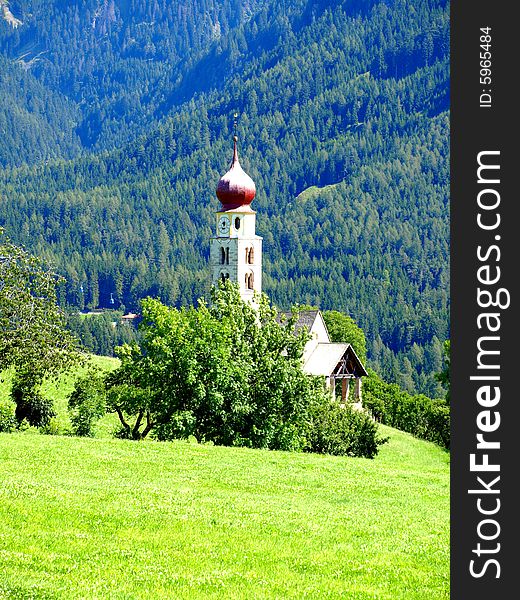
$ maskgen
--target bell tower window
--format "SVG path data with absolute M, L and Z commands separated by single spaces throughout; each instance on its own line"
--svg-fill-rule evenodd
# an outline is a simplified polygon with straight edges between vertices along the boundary
M 251 290 L 255 289 L 254 288 L 254 274 L 252 273 L 246 273 L 245 278 L 245 285 L 246 289 Z
M 254 264 L 254 248 L 252 247 L 248 247 L 250 248 L 246 248 L 245 255 L 247 264 Z
M 224 264 L 229 265 L 229 247 L 223 248 L 225 247 L 221 247 L 220 250 L 220 264 Z
M 234 226 L 235 224 L 235 229 L 238 230 L 240 229 L 241 221 L 239 217 L 237 217 L 236 216 Z

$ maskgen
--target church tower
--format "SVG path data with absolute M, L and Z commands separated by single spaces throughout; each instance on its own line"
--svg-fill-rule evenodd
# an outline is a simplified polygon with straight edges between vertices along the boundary
M 212 275 L 212 282 L 215 286 L 219 281 L 228 279 L 239 284 L 240 294 L 243 300 L 252 301 L 254 292 L 262 293 L 262 238 L 255 233 L 256 212 L 251 209 L 250 205 L 256 194 L 255 182 L 243 171 L 238 159 L 237 138 L 235 134 L 234 139 L 233 157 L 229 171 L 219 179 L 216 191 L 217 196 L 221 203 L 221 207 L 216 213 L 216 231 L 210 242 L 210 263 Z

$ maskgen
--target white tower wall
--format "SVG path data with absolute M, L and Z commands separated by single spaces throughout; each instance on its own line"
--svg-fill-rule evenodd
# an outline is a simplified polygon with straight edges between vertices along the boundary
M 254 292 L 262 293 L 262 238 L 255 233 L 255 226 L 256 214 L 249 208 L 245 210 L 217 212 L 216 235 L 211 238 L 210 245 L 210 262 L 212 277 L 212 282 L 215 286 L 223 276 L 233 282 L 238 282 L 242 299 L 250 301 L 253 297 Z

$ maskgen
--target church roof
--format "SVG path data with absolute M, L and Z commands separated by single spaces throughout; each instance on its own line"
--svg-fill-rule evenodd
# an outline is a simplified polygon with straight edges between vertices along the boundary
M 350 344 L 342 343 L 318 343 L 316 347 L 304 365 L 304 370 L 307 374 L 319 376 L 329 376 L 333 372 L 348 348 Z
M 307 310 L 300 312 L 298 320 L 296 324 L 296 330 L 300 330 L 303 327 L 307 327 L 310 331 L 315 321 L 318 316 L 319 310 Z
M 339 364 L 344 358 L 350 372 L 357 377 L 369 375 L 350 344 L 346 343 L 318 343 L 304 365 L 304 370 L 307 374 L 326 377 L 331 376 Z
M 304 327 L 309 331 L 310 331 L 315 323 L 317 318 L 321 317 L 321 312 L 317 309 L 313 310 L 304 310 L 299 313 L 298 319 L 295 325 L 295 331 L 298 332 Z M 285 320 L 289 319 L 293 314 L 289 311 L 281 311 L 279 314 L 279 318 L 281 316 L 285 317 Z
M 241 166 L 238 158 L 237 141 L 236 134 L 233 139 L 234 141 L 234 148 L 233 157 L 230 168 L 220 179 L 217 186 L 216 191 L 217 196 L 221 202 L 223 211 L 232 210 L 243 207 L 248 208 L 256 194 L 256 187 L 254 182 L 244 171 Z

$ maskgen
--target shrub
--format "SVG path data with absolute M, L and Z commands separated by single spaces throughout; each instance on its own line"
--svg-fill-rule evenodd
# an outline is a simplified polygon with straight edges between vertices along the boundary
M 46 435 L 63 435 L 66 431 L 58 419 L 53 416 L 46 425 L 40 427 L 39 430 L 40 433 Z
M 386 442 L 388 438 L 377 438 L 377 424 L 366 413 L 355 410 L 349 405 L 341 405 L 326 398 L 318 402 L 312 411 L 309 430 L 307 451 L 311 452 L 371 458 L 375 457 L 378 452 L 378 446 Z
M 9 433 L 13 431 L 16 425 L 15 412 L 15 405 L 9 400 L 0 400 L 0 433 L 4 432 Z
M 160 440 L 183 439 L 187 439 L 194 434 L 196 427 L 196 418 L 192 411 L 178 411 L 171 416 L 170 420 L 164 423 L 160 423 L 157 427 L 156 432 L 156 437 Z
M 38 389 L 38 382 L 29 374 L 17 373 L 13 381 L 11 391 L 11 397 L 16 406 L 15 411 L 15 416 L 16 420 L 20 425 L 25 419 L 31 426 L 40 427 L 47 425 L 52 417 L 56 416 L 54 409 L 52 400 L 44 397 Z
M 106 395 L 104 382 L 102 373 L 90 370 L 86 375 L 75 382 L 75 386 L 68 398 L 68 405 L 71 416 L 71 421 L 74 434 L 79 436 L 94 437 L 94 424 L 106 413 Z
M 413 396 L 402 390 L 395 384 L 390 384 L 381 380 L 372 370 L 369 377 L 365 379 L 363 404 L 369 409 L 376 420 L 382 423 L 410 433 L 415 436 L 438 444 L 446 448 L 450 446 L 450 408 L 443 400 L 433 400 L 421 394 Z

